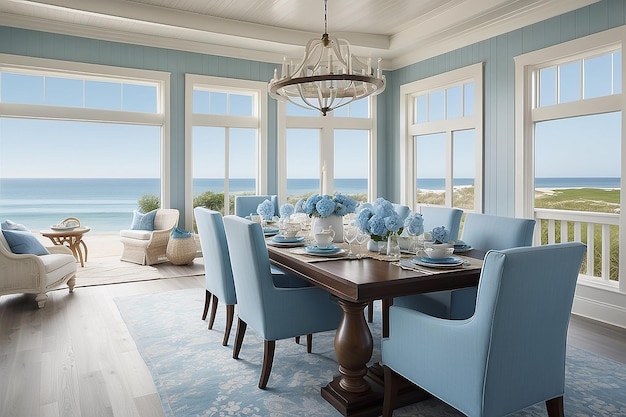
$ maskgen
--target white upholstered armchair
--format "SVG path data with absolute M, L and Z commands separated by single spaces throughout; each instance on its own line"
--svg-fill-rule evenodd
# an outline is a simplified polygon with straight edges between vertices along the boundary
M 70 292 L 73 292 L 77 267 L 76 261 L 70 249 L 62 245 L 47 247 L 49 254 L 45 255 L 23 254 L 14 254 L 0 231 L 0 295 L 26 293 L 36 294 L 36 300 L 39 308 L 43 308 L 47 300 L 47 292 L 62 285 L 67 283 Z
M 180 212 L 176 209 L 158 209 L 154 218 L 154 230 L 120 230 L 120 237 L 124 247 L 121 259 L 123 261 L 131 262 L 143 265 L 150 265 L 167 261 L 166 250 L 172 229 L 177 226 Z

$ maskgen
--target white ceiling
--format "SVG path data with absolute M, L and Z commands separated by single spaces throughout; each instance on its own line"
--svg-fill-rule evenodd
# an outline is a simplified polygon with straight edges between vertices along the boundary
M 280 62 L 284 56 L 300 58 L 307 40 L 320 37 L 324 30 L 324 0 L 0 0 L 0 25 L 11 26 L 79 36 L 271 62 Z M 328 0 L 328 34 L 347 39 L 358 56 L 382 57 L 384 69 L 393 69 L 564 13 L 594 3 L 599 0 Z

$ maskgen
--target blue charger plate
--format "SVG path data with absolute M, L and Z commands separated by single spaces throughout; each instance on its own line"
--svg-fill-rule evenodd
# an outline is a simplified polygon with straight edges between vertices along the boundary
M 272 238 L 273 242 L 282 243 L 296 243 L 304 241 L 304 237 L 300 236 L 291 237 L 287 237 L 279 235 L 277 235 Z
M 317 254 L 334 254 L 340 251 L 341 249 L 333 245 L 326 248 L 320 248 L 316 245 L 310 245 L 305 248 L 306 253 Z

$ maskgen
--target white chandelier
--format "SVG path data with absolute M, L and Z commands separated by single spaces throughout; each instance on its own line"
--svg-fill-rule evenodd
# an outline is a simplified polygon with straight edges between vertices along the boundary
M 324 0 L 324 33 L 320 39 L 312 39 L 307 43 L 303 60 L 299 65 L 295 66 L 284 59 L 279 77 L 278 69 L 274 69 L 274 77 L 269 83 L 269 93 L 271 97 L 284 101 L 289 101 L 301 107 L 318 109 L 325 117 L 328 112 L 345 105 L 353 101 L 384 92 L 386 81 L 381 68 L 381 59 L 379 58 L 375 77 L 372 70 L 371 57 L 364 63 L 352 55 L 350 51 L 350 44 L 345 40 L 329 36 L 327 32 L 327 0 Z

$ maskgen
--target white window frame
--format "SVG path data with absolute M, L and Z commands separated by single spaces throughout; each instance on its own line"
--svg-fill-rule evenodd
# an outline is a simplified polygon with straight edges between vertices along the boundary
M 157 107 L 155 113 L 134 112 L 119 110 L 112 110 L 44 105 L 18 104 L 0 102 L 0 116 L 39 119 L 114 123 L 159 126 L 161 131 L 160 146 L 160 183 L 161 207 L 170 208 L 171 183 L 170 178 L 170 73 L 166 72 L 136 69 L 21 56 L 0 54 L 0 70 L 5 71 L 42 76 L 53 76 L 83 79 L 87 80 L 144 83 L 157 84 Z
M 369 132 L 368 155 L 368 201 L 373 201 L 377 194 L 377 124 L 375 115 L 377 114 L 377 97 L 372 95 L 369 99 L 369 113 L 367 118 L 361 117 L 334 117 L 333 111 L 324 116 L 287 116 L 286 112 L 287 104 L 281 101 L 278 102 L 278 167 L 277 171 L 278 179 L 278 194 L 281 204 L 286 202 L 287 188 L 287 129 L 320 129 L 320 154 L 319 169 L 321 186 L 325 193 L 332 195 L 335 191 L 333 187 L 334 171 L 334 130 L 360 130 Z M 325 168 L 325 176 L 320 175 Z
M 267 114 L 267 83 L 263 82 L 190 74 L 185 74 L 185 191 L 186 199 L 185 210 L 186 228 L 192 231 L 193 223 L 193 201 L 192 130 L 194 126 L 199 126 L 233 128 L 248 128 L 257 130 L 257 146 L 256 153 L 257 157 L 256 188 L 256 194 L 267 194 L 267 133 L 268 129 Z M 193 114 L 193 90 L 197 87 L 228 93 L 252 95 L 253 116 L 198 114 Z M 225 213 L 228 214 L 229 207 L 227 182 L 225 187 Z M 227 149 L 225 157 L 226 167 L 228 167 L 229 154 Z
M 473 212 L 482 212 L 483 148 L 483 64 L 479 63 L 423 79 L 400 86 L 400 162 L 402 174 L 400 179 L 401 193 L 401 203 L 413 208 L 416 204 L 416 191 L 415 187 L 416 171 L 414 136 L 436 133 L 446 133 L 446 157 L 448 162 L 445 181 L 446 190 L 446 206 L 452 206 L 453 200 L 453 135 L 454 131 L 473 129 L 475 133 L 476 148 L 475 153 L 474 206 Z M 474 83 L 474 111 L 473 115 L 454 118 L 433 122 L 417 123 L 413 122 L 415 99 L 419 96 L 450 87 L 471 82 Z
M 534 124 L 541 121 L 620 111 L 622 115 L 621 138 L 621 180 L 626 180 L 626 122 L 624 110 L 626 106 L 626 95 L 624 91 L 626 77 L 622 69 L 622 93 L 542 107 L 535 106 L 536 93 L 533 89 L 533 73 L 538 69 L 572 61 L 586 56 L 602 54 L 617 48 L 622 49 L 622 68 L 626 68 L 626 27 L 623 26 L 515 57 L 515 152 L 516 156 L 515 177 L 515 215 L 521 217 L 534 217 Z M 626 297 L 626 248 L 620 244 L 620 266 L 618 286 L 603 285 L 580 275 L 572 312 L 626 327 L 624 301 Z M 619 223 L 620 231 L 620 242 L 624 241 L 622 237 L 626 234 L 626 216 L 620 215 Z M 620 207 L 626 207 L 626 195 L 621 193 Z

